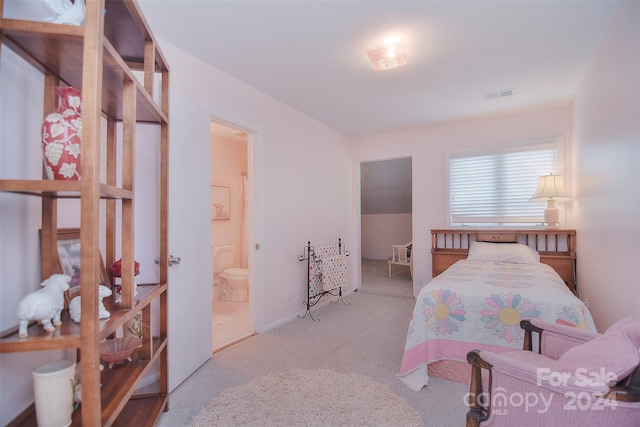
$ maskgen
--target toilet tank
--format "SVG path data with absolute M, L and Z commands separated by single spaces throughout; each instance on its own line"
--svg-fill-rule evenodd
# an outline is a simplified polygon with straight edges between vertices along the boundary
M 213 246 L 213 259 L 214 273 L 221 273 L 225 270 L 234 267 L 235 255 L 235 246 L 228 245 L 224 246 Z

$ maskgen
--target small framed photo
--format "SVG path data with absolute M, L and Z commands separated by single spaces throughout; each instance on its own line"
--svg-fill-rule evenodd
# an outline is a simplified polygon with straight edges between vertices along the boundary
M 212 218 L 215 220 L 230 220 L 230 188 L 228 187 L 212 185 L 211 188 L 212 212 Z
M 57 243 L 58 267 L 58 272 L 66 274 L 72 277 L 70 284 L 69 294 L 73 295 L 79 292 L 80 278 L 80 259 L 81 255 L 80 248 L 80 229 L 76 228 L 60 229 L 57 232 L 58 239 Z M 109 279 L 102 256 L 100 254 L 100 276 L 98 285 L 102 285 L 110 287 L 110 283 Z

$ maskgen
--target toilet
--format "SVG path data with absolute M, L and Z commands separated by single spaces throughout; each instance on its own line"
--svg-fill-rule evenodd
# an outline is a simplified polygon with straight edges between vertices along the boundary
M 248 300 L 248 269 L 240 268 L 234 268 L 235 254 L 235 246 L 226 245 L 228 246 L 213 246 L 214 282 L 221 288 L 220 299 L 236 302 L 243 302 Z

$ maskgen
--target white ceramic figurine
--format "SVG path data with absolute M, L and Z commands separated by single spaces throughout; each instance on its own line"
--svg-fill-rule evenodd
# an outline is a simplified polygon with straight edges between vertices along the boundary
M 41 283 L 41 289 L 25 296 L 20 302 L 17 307 L 17 313 L 20 320 L 19 325 L 19 337 L 27 337 L 28 333 L 27 328 L 30 321 L 35 320 L 41 322 L 47 332 L 51 332 L 55 331 L 54 325 L 61 325 L 60 316 L 64 306 L 64 292 L 69 289 L 70 276 L 63 274 L 54 274 Z
M 72 2 L 69 0 L 44 0 L 45 2 L 57 15 L 48 19 L 48 21 L 59 24 L 76 25 L 84 25 L 86 10 L 84 0 L 76 0 Z
M 110 312 L 106 309 L 102 300 L 104 298 L 112 295 L 112 290 L 105 286 L 101 285 L 99 286 L 98 303 L 99 315 L 99 319 L 106 319 L 110 317 Z M 71 301 L 69 305 L 69 310 L 71 319 L 77 323 L 80 323 L 81 319 L 81 297 L 76 295 Z

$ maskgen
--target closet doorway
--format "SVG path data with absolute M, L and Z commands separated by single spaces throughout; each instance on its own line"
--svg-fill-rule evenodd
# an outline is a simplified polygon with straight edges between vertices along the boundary
M 394 279 L 401 280 L 402 284 L 397 284 L 412 290 L 413 285 L 411 276 L 410 265 L 393 264 L 389 265 L 388 260 L 393 255 L 392 246 L 409 244 L 412 240 L 412 157 L 398 158 L 364 162 L 360 163 L 361 213 L 361 242 L 362 286 L 365 291 L 369 280 L 374 277 L 385 279 L 376 281 L 376 286 L 395 286 L 391 283 Z
M 213 290 L 212 310 L 213 334 L 213 352 L 218 351 L 241 340 L 253 335 L 249 299 L 253 297 L 249 291 L 249 271 L 248 252 L 249 248 L 248 223 L 249 219 L 248 174 L 248 138 L 247 132 L 211 121 L 211 241 L 213 260 L 212 282 Z

